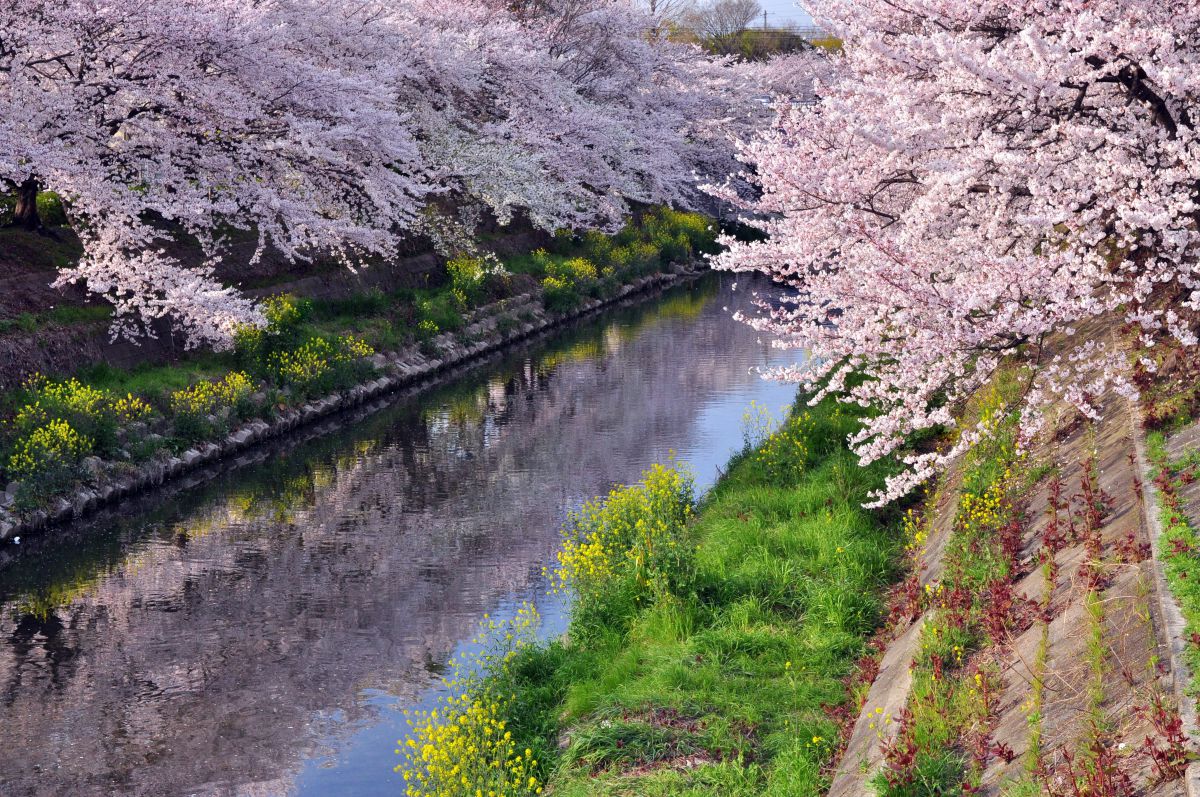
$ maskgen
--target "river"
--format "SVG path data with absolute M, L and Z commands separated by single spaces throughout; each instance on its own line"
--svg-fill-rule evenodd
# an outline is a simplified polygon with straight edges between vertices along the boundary
M 780 412 L 795 388 L 762 380 L 752 369 L 791 360 L 729 315 L 749 298 L 725 277 L 711 276 L 639 306 L 616 310 L 468 369 L 440 386 L 396 397 L 376 412 L 331 421 L 300 437 L 265 448 L 193 486 L 163 490 L 74 526 L 22 542 L 21 556 L 0 574 L 0 795 L 402 795 L 393 748 L 406 731 L 400 710 L 433 705 L 440 671 L 488 613 L 501 617 L 526 600 L 539 607 L 547 635 L 563 630 L 562 598 L 547 594 L 542 568 L 553 561 L 566 511 L 672 456 L 691 467 L 700 490 L 712 484 L 729 455 L 742 446 L 742 417 L 752 400 Z

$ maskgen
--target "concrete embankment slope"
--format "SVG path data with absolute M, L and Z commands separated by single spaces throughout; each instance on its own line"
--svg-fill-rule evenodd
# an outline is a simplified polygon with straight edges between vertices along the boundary
M 1110 391 L 1099 402 L 1100 418 L 1089 420 L 1062 404 L 1049 407 L 1045 428 L 1013 470 L 1019 531 L 1013 536 L 1011 631 L 1000 640 L 988 640 L 947 678 L 965 678 L 984 672 L 984 706 L 957 744 L 973 793 L 994 795 L 1079 794 L 1197 795 L 1197 765 L 1185 756 L 1196 749 L 1196 710 L 1186 659 L 1185 623 L 1164 573 L 1156 466 L 1148 458 L 1139 405 Z M 959 462 L 945 475 L 925 508 L 928 535 L 911 557 L 922 607 L 894 629 L 834 775 L 829 797 L 887 794 L 880 774 L 904 766 L 904 734 L 922 723 L 920 701 L 933 701 L 914 684 L 914 673 L 928 664 L 929 626 L 946 605 L 935 596 L 956 587 L 945 563 L 962 523 L 964 463 Z M 1200 432 L 1194 426 L 1167 437 L 1167 450 L 1174 461 L 1200 451 Z M 1200 482 L 1190 482 L 1184 496 L 1194 529 L 1200 520 Z

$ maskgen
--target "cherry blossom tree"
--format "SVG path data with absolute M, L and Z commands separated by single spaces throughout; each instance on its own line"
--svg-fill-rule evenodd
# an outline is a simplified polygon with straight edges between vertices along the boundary
M 725 72 L 696 50 L 653 35 L 657 18 L 623 0 L 462 0 L 29 0 L 0 5 L 0 188 L 17 194 L 17 222 L 34 228 L 38 190 L 59 192 L 85 248 L 81 262 L 61 275 L 114 302 L 121 331 L 132 333 L 164 315 L 182 326 L 193 343 L 225 344 L 236 324 L 258 321 L 257 308 L 214 277 L 229 229 L 257 231 L 260 254 L 269 247 L 294 260 L 333 253 L 352 267 L 369 256 L 389 257 L 430 205 L 484 205 L 504 222 L 518 211 L 545 229 L 615 225 L 633 202 L 685 203 L 696 195 L 697 181 L 734 152 L 723 122 L 738 99 Z M 207 260 L 189 268 L 169 254 L 173 239 L 198 240 Z
M 816 0 L 809 5 L 821 25 L 845 41 L 845 56 L 831 58 L 820 72 L 815 106 L 782 100 L 775 124 L 743 148 L 761 197 L 745 207 L 770 237 L 761 243 L 737 244 L 718 262 L 723 268 L 764 272 L 795 289 L 797 299 L 753 322 L 812 352 L 811 365 L 782 374 L 880 411 L 852 441 L 863 462 L 899 455 L 908 466 L 877 499 L 892 500 L 927 478 L 986 431 L 964 428 L 953 451 L 937 454 L 905 454 L 905 440 L 922 429 L 953 424 L 954 410 L 1009 357 L 1036 367 L 1025 401 L 1022 428 L 1027 437 L 1037 429 L 1039 405 L 1051 395 L 1063 395 L 1086 413 L 1106 385 L 1130 390 L 1122 374 L 1123 355 L 1107 337 L 1085 341 L 1051 357 L 1043 344 L 1094 319 L 1128 318 L 1148 331 L 1163 328 L 1187 346 L 1197 341 L 1179 318 L 1181 308 L 1197 309 L 1200 202 L 1200 6 L 1190 0 L 982 0 L 917 0 L 913 2 Z
M 470 116 L 432 108 L 420 138 L 427 159 L 435 165 L 440 179 L 454 185 L 457 192 L 481 202 L 504 222 L 518 209 L 543 229 L 615 226 L 627 215 L 629 202 L 691 204 L 698 196 L 702 179 L 724 176 L 735 163 L 731 119 L 746 117 L 750 92 L 741 89 L 749 78 L 727 61 L 713 61 L 697 49 L 654 35 L 660 19 L 624 0 L 541 0 L 518 5 L 508 18 L 496 6 L 463 4 L 455 8 L 453 23 L 443 19 L 443 36 L 426 56 L 432 73 L 447 71 L 435 61 L 456 50 L 453 60 L 473 63 L 475 92 L 464 89 L 454 96 L 471 98 L 478 111 Z M 450 34 L 469 44 L 459 49 L 445 43 Z
M 28 0 L 0 5 L 0 181 L 16 187 L 52 189 L 68 199 L 71 219 L 86 248 L 81 262 L 61 275 L 111 299 L 128 323 L 169 315 L 181 323 L 195 342 L 223 342 L 235 323 L 255 320 L 255 308 L 212 277 L 224 228 L 256 228 L 262 242 L 296 258 L 321 249 L 352 258 L 367 252 L 387 255 L 392 244 L 391 228 L 411 220 L 430 189 L 422 175 L 419 150 L 390 86 L 406 67 L 401 53 L 380 51 L 381 14 L 369 4 L 334 0 L 196 0 L 100 2 Z M 196 238 L 210 259 L 202 268 L 188 270 L 166 254 L 163 242 L 174 233 Z

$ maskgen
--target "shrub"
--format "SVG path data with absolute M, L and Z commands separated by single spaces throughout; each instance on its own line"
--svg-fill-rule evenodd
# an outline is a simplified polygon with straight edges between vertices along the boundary
M 248 417 L 253 408 L 251 398 L 255 385 L 245 372 L 235 371 L 216 381 L 205 381 L 172 393 L 169 400 L 177 436 L 188 441 L 193 442 L 210 437 L 217 431 L 209 417 L 228 409 L 240 417 Z
M 357 365 L 361 359 L 372 354 L 374 350 L 363 341 L 349 336 L 342 336 L 330 339 L 314 335 L 296 349 L 272 352 L 268 357 L 267 368 L 273 380 L 280 385 L 292 387 L 301 395 L 307 397 L 328 392 L 353 382 L 359 375 Z
M 60 419 L 50 419 L 45 425 L 35 428 L 17 442 L 7 464 L 7 470 L 12 477 L 22 480 L 24 493 L 21 497 L 23 502 L 44 499 L 70 486 L 80 475 L 79 462 L 94 449 L 92 441 L 75 430 L 67 421 Z
M 468 295 L 476 294 L 481 288 L 484 280 L 484 268 L 481 258 L 465 255 L 460 255 L 447 261 L 447 269 L 453 289 Z
M 394 768 L 403 775 L 406 797 L 477 797 L 483 795 L 514 797 L 542 794 L 539 762 L 530 748 L 519 748 L 508 718 L 516 695 L 504 686 L 512 680 L 510 670 L 519 653 L 535 648 L 539 616 L 531 606 L 522 606 L 513 619 L 501 622 L 489 621 L 471 643 L 480 650 L 466 655 L 463 661 L 451 661 L 451 674 L 442 680 L 451 694 L 440 697 L 437 710 L 405 713 L 411 734 L 398 752 L 406 758 Z
M 508 273 L 497 257 L 489 252 L 479 256 L 462 254 L 448 261 L 447 268 L 453 292 L 466 298 L 460 303 L 464 306 L 478 302 L 489 294 L 502 292 L 506 285 Z
M 287 294 L 269 297 L 263 301 L 262 309 L 266 324 L 261 326 L 242 325 L 235 331 L 234 340 L 235 352 L 245 368 L 261 372 L 271 354 L 293 348 L 304 342 L 302 326 L 312 313 L 312 303 L 306 299 L 299 299 Z
M 685 233 L 679 232 L 674 236 L 664 235 L 654 241 L 660 252 L 660 262 L 664 265 L 671 263 L 683 263 L 688 261 L 692 258 L 691 244 Z
M 535 274 L 542 276 L 549 274 L 557 259 L 544 249 L 539 248 L 531 254 L 531 259 Z
M 454 331 L 463 325 L 463 317 L 460 309 L 452 296 L 444 294 L 417 301 L 416 306 L 419 326 L 422 321 L 431 321 L 441 332 Z
M 29 401 L 18 409 L 12 423 L 13 428 L 19 440 L 53 420 L 63 420 L 90 441 L 96 450 L 102 453 L 111 453 L 116 447 L 118 430 L 121 426 L 148 418 L 152 413 L 150 406 L 144 401 L 130 394 L 123 396 L 82 383 L 76 379 L 52 380 L 40 374 L 27 379 L 23 386 Z
M 261 327 L 244 326 L 235 333 L 235 349 L 240 360 L 251 372 L 270 380 L 277 386 L 294 388 L 301 396 L 309 396 L 345 386 L 356 376 L 365 375 L 365 370 L 358 365 L 361 359 L 374 353 L 372 348 L 362 340 L 350 336 L 330 337 L 306 332 L 304 324 L 313 311 L 311 302 L 286 295 L 266 299 L 262 305 L 266 323 Z
M 576 595 L 576 608 L 573 614 L 573 635 L 588 628 L 618 625 L 651 599 L 667 590 L 666 574 L 678 569 L 679 544 L 693 508 L 693 484 L 691 478 L 677 469 L 656 465 L 643 474 L 643 479 L 639 484 L 614 490 L 602 501 L 590 501 L 578 512 L 571 515 L 563 531 L 563 541 L 554 575 L 558 588 L 570 588 Z
M 579 304 L 581 297 L 573 284 L 557 277 L 549 276 L 542 280 L 543 302 L 546 309 L 555 312 L 566 312 L 574 308 Z
M 552 248 L 556 253 L 564 255 L 568 254 L 576 245 L 576 237 L 572 231 L 567 229 L 559 229 L 554 232 Z
M 613 264 L 618 270 L 627 274 L 638 275 L 644 275 L 658 265 L 660 255 L 659 251 L 653 244 L 642 242 L 636 242 L 620 247 L 613 252 Z
M 440 329 L 437 323 L 430 319 L 423 319 L 418 325 L 418 337 L 422 340 L 428 340 L 440 334 Z
M 604 265 L 611 263 L 615 247 L 612 238 L 596 230 L 588 230 L 582 237 L 583 249 L 586 255 L 592 262 Z
M 597 279 L 597 268 L 586 258 L 578 257 L 554 262 L 550 266 L 547 273 L 551 276 L 576 284 Z
M 592 294 L 598 293 L 597 272 L 596 266 L 586 258 L 577 257 L 566 259 L 548 259 L 546 266 L 547 276 L 542 280 L 544 306 L 549 310 L 556 312 L 566 312 L 577 306 L 581 298 L 581 292 Z
M 711 220 L 701 214 L 677 211 L 667 207 L 661 207 L 648 212 L 643 219 L 643 225 L 652 239 L 669 237 L 673 239 L 682 234 L 689 244 L 692 251 L 704 254 L 714 254 L 720 249 L 716 241 L 718 232 Z

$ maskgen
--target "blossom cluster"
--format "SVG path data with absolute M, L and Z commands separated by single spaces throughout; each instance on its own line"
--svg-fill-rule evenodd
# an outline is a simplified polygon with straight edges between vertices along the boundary
M 692 513 L 693 487 L 691 478 L 680 470 L 657 464 L 643 474 L 641 483 L 612 490 L 607 497 L 587 502 L 578 512 L 573 512 L 563 530 L 563 540 L 553 575 L 557 588 L 570 588 L 582 602 L 603 592 L 614 578 L 627 579 L 633 583 L 637 596 L 648 597 L 660 584 L 662 558 L 674 550 Z
M 248 375 L 240 371 L 233 371 L 220 380 L 205 380 L 186 388 L 171 393 L 170 406 L 174 413 L 205 416 L 215 413 L 225 408 L 235 408 L 250 397 L 254 389 L 254 383 Z
M 911 453 L 904 446 L 915 432 L 953 424 L 957 409 L 1009 358 L 1016 357 L 1035 370 L 1023 401 L 1022 436 L 1036 432 L 1039 405 L 1061 396 L 1091 415 L 1095 397 L 1109 386 L 1132 392 L 1123 372 L 1123 358 L 1097 324 L 1127 321 L 1194 347 L 1197 337 L 1184 321 L 1184 311 L 1200 308 L 1200 133 L 1200 6 L 1190 0 L 949 1 L 817 0 L 808 6 L 820 24 L 845 42 L 842 54 L 806 58 L 808 81 L 795 79 L 777 64 L 781 92 L 775 124 L 746 144 L 742 152 L 762 193 L 744 206 L 767 240 L 732 244 L 719 263 L 728 269 L 765 272 L 792 289 L 792 300 L 765 310 L 753 323 L 812 353 L 808 365 L 779 371 L 816 389 L 814 401 L 831 392 L 880 409 L 850 441 L 864 462 L 895 456 L 907 465 L 876 498 L 885 502 L 906 493 L 979 439 L 980 429 L 963 429 L 956 446 L 943 452 Z M 1087 340 L 1050 354 L 1045 344 L 1075 335 Z
M 657 34 L 661 20 L 626 0 L 551 0 L 516 4 L 489 0 L 183 0 L 99 4 L 85 0 L 34 0 L 0 5 L 0 191 L 56 191 L 85 249 L 82 260 L 61 274 L 60 283 L 77 282 L 116 305 L 118 333 L 150 332 L 153 320 L 167 317 L 187 331 L 190 342 L 228 345 L 238 325 L 262 323 L 261 309 L 218 277 L 231 228 L 257 235 L 256 260 L 268 252 L 297 261 L 330 254 L 353 269 L 371 257 L 394 257 L 404 235 L 440 229 L 429 217 L 457 204 L 477 208 L 503 224 L 519 213 L 541 229 L 613 228 L 633 203 L 692 203 L 699 197 L 697 176 L 719 177 L 733 166 L 731 133 L 764 117 L 742 70 Z M 204 257 L 193 267 L 173 255 L 180 239 L 198 242 Z
M 447 693 L 439 698 L 439 707 L 430 711 L 404 712 L 411 733 L 396 751 L 405 758 L 396 768 L 406 784 L 405 797 L 526 797 L 543 793 L 543 784 L 539 777 L 539 762 L 531 749 L 519 747 L 506 718 L 511 696 L 498 692 L 505 671 L 519 651 L 535 642 L 540 618 L 533 606 L 523 605 L 509 620 L 499 621 L 489 618 L 472 642 L 474 652 L 450 662 L 451 674 L 442 680 Z

